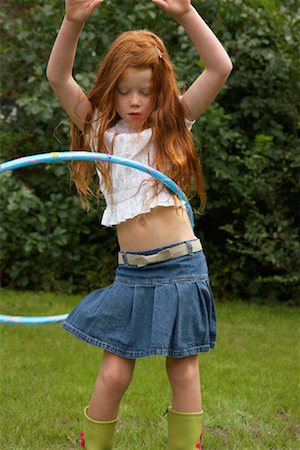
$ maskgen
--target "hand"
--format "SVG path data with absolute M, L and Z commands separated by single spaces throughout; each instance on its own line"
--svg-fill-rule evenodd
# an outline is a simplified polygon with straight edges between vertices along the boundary
M 66 12 L 66 18 L 71 21 L 79 22 L 83 23 L 87 21 L 91 17 L 95 10 L 104 0 L 66 0 L 65 4 Z
M 189 12 L 192 8 L 191 1 L 189 0 L 152 0 L 152 2 L 165 11 L 173 16 L 177 19 Z

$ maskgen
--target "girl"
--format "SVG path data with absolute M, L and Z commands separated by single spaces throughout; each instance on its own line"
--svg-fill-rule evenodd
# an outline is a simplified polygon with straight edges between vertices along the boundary
M 87 204 L 94 175 L 99 176 L 100 188 L 105 197 L 107 206 L 102 219 L 102 224 L 115 227 L 120 248 L 119 262 L 114 283 L 107 288 L 97 290 L 85 297 L 69 316 L 63 327 L 80 339 L 104 349 L 104 355 L 89 406 L 84 410 L 85 422 L 84 438 L 80 444 L 89 450 L 111 449 L 120 402 L 131 380 L 136 358 L 152 355 L 166 355 L 166 368 L 172 391 L 172 402 L 168 412 L 168 450 L 193 450 L 200 447 L 202 411 L 198 354 L 214 347 L 216 334 L 215 308 L 209 285 L 206 262 L 199 239 L 195 237 L 183 203 L 157 182 L 142 172 L 116 165 L 100 164 L 95 165 L 77 161 L 73 165 L 75 182 L 82 200 Z M 112 153 L 152 165 L 178 183 L 185 192 L 190 192 L 192 184 L 196 187 L 204 208 L 205 198 L 201 171 L 190 132 L 193 123 L 206 109 L 214 99 L 232 70 L 231 61 L 221 44 L 188 0 L 151 0 L 158 6 L 174 17 L 186 30 L 205 66 L 202 73 L 183 95 L 179 95 L 172 66 L 166 49 L 160 38 L 150 31 L 142 30 L 123 33 L 117 38 L 108 51 L 99 69 L 94 86 L 87 96 L 71 75 L 78 41 L 84 24 L 103 0 L 66 0 L 66 14 L 56 40 L 48 63 L 47 74 L 50 84 L 72 122 L 72 148 Z

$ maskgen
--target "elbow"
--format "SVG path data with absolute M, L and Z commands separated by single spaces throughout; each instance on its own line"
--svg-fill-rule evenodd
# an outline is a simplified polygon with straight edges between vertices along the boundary
M 46 75 L 47 79 L 49 82 L 51 86 L 53 86 L 57 84 L 58 82 L 57 77 L 55 77 L 55 76 L 52 72 L 51 68 L 49 68 L 49 65 L 46 70 Z
M 229 58 L 228 59 L 228 77 L 232 71 L 233 71 L 234 67 L 232 60 Z
M 223 62 L 223 64 L 219 66 L 217 76 L 221 85 L 223 85 L 229 77 L 233 69 L 233 65 L 229 57 L 228 60 Z
M 46 70 L 46 77 L 51 87 L 54 89 L 64 84 L 64 79 L 63 81 L 62 77 L 57 76 L 51 69 L 51 67 L 49 70 L 49 65 Z
M 46 77 L 51 86 L 54 82 L 55 84 L 55 81 L 52 73 L 51 72 L 51 67 L 50 69 L 48 64 L 46 71 Z
M 46 69 L 46 76 L 49 82 L 50 82 L 52 73 L 51 73 L 52 71 L 51 58 L 49 58 Z
M 218 83 L 222 84 L 226 81 L 233 69 L 233 64 L 231 60 L 227 54 L 227 57 L 219 61 L 215 66 L 210 69 L 206 68 L 206 69 Z
M 58 75 L 55 71 L 52 65 L 48 63 L 46 70 L 46 77 L 48 81 L 52 87 L 57 85 L 61 84 L 62 80 L 62 78 L 58 76 Z
M 220 72 L 225 79 L 227 79 L 228 78 L 233 69 L 233 64 L 231 60 L 228 55 L 228 57 L 224 61 L 221 67 L 220 68 Z

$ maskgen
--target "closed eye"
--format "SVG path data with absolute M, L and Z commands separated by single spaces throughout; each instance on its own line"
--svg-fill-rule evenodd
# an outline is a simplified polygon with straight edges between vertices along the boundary
M 123 89 L 117 88 L 119 89 L 117 89 L 119 94 L 124 95 L 128 95 L 130 91 Z
M 124 95 L 128 95 L 132 92 L 128 89 L 122 88 L 120 88 L 118 86 L 117 91 L 120 95 L 126 96 Z M 152 91 L 148 89 L 144 89 L 139 91 L 139 94 L 146 97 L 150 96 L 152 93 Z
M 141 91 L 141 94 L 144 96 L 150 96 L 152 92 L 147 90 L 145 91 Z

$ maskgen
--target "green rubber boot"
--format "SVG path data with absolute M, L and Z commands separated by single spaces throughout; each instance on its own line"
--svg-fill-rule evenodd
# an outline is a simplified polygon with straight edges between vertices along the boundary
M 168 450 L 192 450 L 201 449 L 202 431 L 202 417 L 203 411 L 199 412 L 188 413 L 184 412 L 177 412 L 168 407 Z
M 92 419 L 88 417 L 87 413 L 88 407 L 84 409 L 85 421 L 84 432 L 79 434 L 81 438 L 80 446 L 87 450 L 110 450 L 113 448 L 112 445 L 113 437 L 115 428 L 118 418 L 111 421 L 97 421 Z

